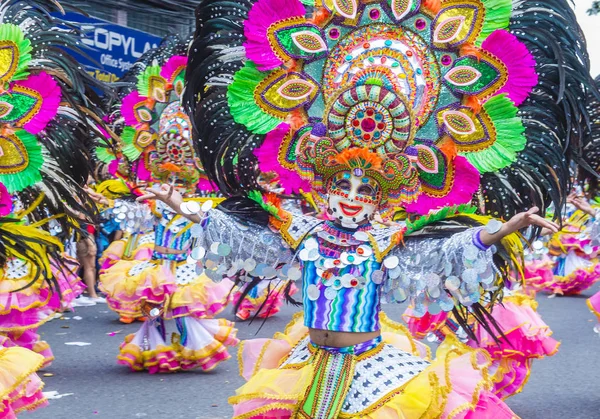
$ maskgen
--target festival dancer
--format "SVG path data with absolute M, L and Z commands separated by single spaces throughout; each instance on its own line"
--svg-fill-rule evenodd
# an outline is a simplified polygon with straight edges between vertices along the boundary
M 187 261 L 195 235 L 192 222 L 160 203 L 153 208 L 154 236 L 154 251 L 151 260 L 121 260 L 103 270 L 100 279 L 112 309 L 118 312 L 122 319 L 147 318 L 140 331 L 127 337 L 120 350 L 119 362 L 136 370 L 147 370 L 151 373 L 193 369 L 211 370 L 230 356 L 226 347 L 237 344 L 233 322 L 215 318 L 226 306 L 233 283 L 226 279 L 217 285 L 196 268 L 195 263 Z M 155 57 L 139 74 L 135 90 L 123 98 L 121 112 L 126 122 L 121 138 L 124 144 L 121 151 L 129 161 L 138 161 L 151 173 L 150 180 L 169 183 L 189 197 L 198 210 L 203 204 L 211 207 L 212 203 L 203 198 L 194 198 L 201 176 L 191 142 L 190 121 L 179 105 L 187 61 L 187 56 L 168 53 L 185 49 L 184 44 L 174 45 L 167 41 L 159 50 L 150 52 L 150 56 Z M 175 326 L 179 333 L 172 343 L 167 343 L 167 327 Z
M 87 151 L 89 139 L 100 134 L 102 111 L 93 104 L 100 102 L 96 93 L 107 91 L 106 86 L 92 79 L 69 53 L 82 53 L 79 48 L 81 33 L 60 19 L 63 9 L 55 0 L 33 0 L 26 2 L 7 0 L 0 5 L 0 149 L 0 241 L 1 245 L 0 276 L 0 417 L 14 419 L 19 412 L 36 409 L 46 403 L 42 390 L 43 384 L 34 372 L 54 359 L 48 345 L 40 340 L 36 332 L 39 326 L 70 304 L 84 288 L 76 274 L 77 264 L 64 257 L 62 242 L 55 234 L 59 231 L 69 236 L 82 230 L 76 216 L 81 213 L 90 220 L 96 212 L 93 202 L 86 198 L 82 188 L 91 172 L 91 162 Z
M 557 95 L 553 83 L 563 77 L 575 80 L 590 70 L 583 65 L 560 74 L 552 70 L 559 58 L 529 42 L 528 32 L 534 13 L 548 43 L 563 43 L 568 37 L 557 36 L 556 16 L 577 26 L 568 4 L 556 1 L 542 11 L 535 2 L 524 1 L 499 7 L 494 2 L 300 1 L 260 0 L 231 3 L 210 0 L 199 5 L 196 37 L 190 48 L 185 105 L 195 120 L 197 150 L 209 177 L 229 199 L 207 214 L 190 215 L 190 206 L 167 186 L 150 193 L 202 225 L 198 263 L 215 278 L 232 272 L 265 280 L 303 279 L 304 327 L 278 339 L 246 344 L 241 354 L 242 368 L 249 380 L 231 400 L 236 418 L 425 417 L 512 417 L 516 416 L 489 391 L 488 356 L 455 343 L 442 346 L 433 365 L 383 342 L 379 323 L 380 297 L 390 301 L 413 300 L 418 314 L 454 311 L 464 325 L 469 314 L 490 329 L 481 299 L 496 301 L 521 241 L 510 233 L 533 224 L 556 230 L 558 226 L 536 215 L 536 204 L 544 211 L 552 199 L 559 209 L 566 198 L 568 165 L 563 164 L 563 148 L 540 123 L 527 130 L 528 122 L 547 118 L 568 136 L 571 120 L 554 103 L 571 99 Z M 266 201 L 256 205 L 242 196 L 258 189 L 255 151 L 272 135 L 281 139 L 275 163 L 298 181 L 308 181 L 315 196 L 327 205 L 328 220 L 286 213 Z M 386 227 L 370 221 L 378 211 L 385 215 L 399 206 L 424 216 L 402 227 Z M 504 223 L 474 214 L 472 209 L 443 207 L 470 203 L 474 197 L 484 212 L 510 221 Z M 581 39 L 561 50 L 581 52 Z M 537 153 L 540 140 L 555 153 Z M 536 64 L 551 71 L 538 80 Z M 291 250 L 284 254 L 281 237 Z

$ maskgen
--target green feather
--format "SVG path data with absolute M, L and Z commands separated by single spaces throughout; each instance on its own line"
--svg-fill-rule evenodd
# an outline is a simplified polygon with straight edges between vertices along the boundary
M 31 53 L 32 49 L 30 40 L 26 39 L 22 31 L 18 26 L 11 24 L 0 24 L 0 41 L 11 41 L 15 43 L 17 47 L 18 53 L 17 57 L 18 61 L 17 67 L 15 72 L 10 79 L 2 81 L 7 82 L 22 80 L 26 79 L 29 74 L 28 66 L 32 58 Z M 0 68 L 4 69 L 1 64 Z
M 146 97 L 151 97 L 150 86 L 149 80 L 153 76 L 160 76 L 161 68 L 160 66 L 148 66 L 138 77 L 137 85 L 136 86 L 141 96 Z
M 121 136 L 121 140 L 123 144 L 122 153 L 131 161 L 135 161 L 141 155 L 142 151 L 134 144 L 134 140 L 136 135 L 136 130 L 133 128 L 129 126 L 125 127 Z
M 421 230 L 427 226 L 454 216 L 461 214 L 474 214 L 477 212 L 477 208 L 473 206 L 464 204 L 466 205 L 445 207 L 435 213 L 420 217 L 412 222 L 408 220 L 406 222 L 407 229 L 404 235 L 409 235 L 417 231 Z
M 254 93 L 260 82 L 266 78 L 268 74 L 259 71 L 254 63 L 250 61 L 246 61 L 245 66 L 235 73 L 233 83 L 228 87 L 227 96 L 231 114 L 236 122 L 243 125 L 251 132 L 257 134 L 266 134 L 276 128 L 283 121 L 278 118 L 272 116 L 264 112 L 255 101 L 254 97 Z
M 477 46 L 481 46 L 482 44 L 489 35 L 496 30 L 501 29 L 505 29 L 509 27 L 512 10 L 512 0 L 482 0 L 485 8 L 485 15 L 482 30 L 475 43 Z
M 96 147 L 95 152 L 95 154 L 99 161 L 103 163 L 109 163 L 114 160 L 116 159 L 116 157 L 112 151 L 112 150 L 106 147 Z
M 5 185 L 9 193 L 13 193 L 18 192 L 37 183 L 42 181 L 42 176 L 40 170 L 44 162 L 41 145 L 38 142 L 35 136 L 23 130 L 19 129 L 14 133 L 23 146 L 26 151 L 26 156 L 28 163 L 24 169 L 18 172 L 0 174 L 0 182 Z M 1 163 L 4 157 L 0 157 Z M 3 165 L 7 165 L 3 161 Z
M 496 134 L 496 140 L 492 146 L 484 150 L 476 152 L 464 153 L 469 162 L 478 169 L 480 173 L 487 173 L 497 171 L 510 165 L 516 160 L 518 152 L 522 151 L 525 147 L 527 140 L 524 134 L 525 130 L 522 119 L 517 115 L 518 109 L 508 97 L 505 93 L 498 96 L 493 97 L 484 104 L 483 108 L 489 116 L 495 128 Z

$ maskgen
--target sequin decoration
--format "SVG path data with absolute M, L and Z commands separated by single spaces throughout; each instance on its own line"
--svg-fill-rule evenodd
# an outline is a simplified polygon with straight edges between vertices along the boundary
M 325 51 L 327 50 L 327 46 L 321 36 L 317 35 L 310 31 L 304 30 L 306 31 L 294 32 L 291 36 L 297 47 L 306 52 L 313 54 Z
M 419 10 L 421 1 L 419 0 L 391 0 L 391 7 L 393 14 L 397 21 L 401 21 L 415 14 Z
M 336 12 L 345 18 L 352 19 L 356 18 L 358 11 L 358 4 L 357 0 L 333 0 L 333 5 Z
M 0 40 L 0 80 L 5 82 L 11 79 L 13 75 L 16 71 L 18 66 L 19 57 L 17 45 L 13 41 L 7 40 Z
M 433 25 L 432 42 L 438 48 L 446 50 L 452 50 L 458 48 L 463 45 L 469 43 L 473 44 L 480 33 L 483 25 L 484 15 L 484 9 L 480 1 L 476 0 L 450 0 L 443 3 L 444 6 L 436 18 Z
M 166 93 L 166 81 L 163 77 L 157 76 L 150 76 L 148 81 L 149 89 L 152 98 L 157 101 L 163 103 L 167 102 L 168 99 Z
M 345 142 L 338 143 L 337 147 L 345 147 L 346 142 L 359 147 L 367 147 L 371 149 L 379 149 L 380 153 L 391 152 L 402 152 L 414 134 L 413 118 L 403 98 L 393 92 L 376 85 L 365 85 L 349 89 L 341 94 L 334 103 L 328 115 L 328 127 L 330 139 L 339 140 L 345 139 Z
M 25 146 L 18 136 L 14 134 L 8 135 L 0 135 L 0 174 L 4 175 L 7 174 L 16 174 L 26 169 L 29 163 L 29 157 Z
M 31 120 L 38 112 L 41 107 L 43 99 L 37 91 L 23 86 L 14 85 L 11 89 L 10 93 L 5 93 L 0 95 L 0 102 L 3 106 L 5 112 L 0 112 L 0 118 L 1 122 L 18 126 L 22 126 Z
M 471 152 L 483 150 L 491 146 L 495 142 L 496 136 L 496 131 L 491 120 L 483 108 L 477 115 L 469 107 L 459 107 L 453 106 L 439 111 L 437 118 L 440 131 L 450 136 L 460 152 Z
M 336 95 L 340 88 L 354 84 L 367 83 L 371 75 L 390 90 L 400 93 L 408 99 L 415 116 L 413 122 L 417 129 L 425 124 L 436 106 L 441 89 L 441 71 L 436 57 L 423 38 L 405 28 L 377 23 L 360 28 L 344 37 L 329 54 L 329 59 L 323 70 L 323 82 L 321 88 L 326 98 Z
M 506 84 L 508 72 L 505 65 L 493 55 L 481 50 L 480 57 L 470 56 L 459 57 L 455 62 L 454 68 L 449 71 L 444 78 L 446 82 L 454 92 L 467 95 L 476 95 L 482 100 L 488 98 L 500 89 Z
M 291 111 L 313 101 L 319 91 L 319 87 L 317 83 L 306 76 L 299 73 L 291 72 L 284 70 L 277 70 L 272 73 L 256 87 L 254 94 L 256 102 L 264 112 L 281 119 L 285 119 Z

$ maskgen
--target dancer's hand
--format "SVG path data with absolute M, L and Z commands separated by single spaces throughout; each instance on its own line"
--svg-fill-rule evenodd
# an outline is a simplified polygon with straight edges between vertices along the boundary
M 486 245 L 490 246 L 497 243 L 505 237 L 513 233 L 531 226 L 537 226 L 551 233 L 555 233 L 559 231 L 560 228 L 558 224 L 544 218 L 539 215 L 539 208 L 534 207 L 525 212 L 517 214 L 504 224 L 498 232 L 494 234 L 490 234 L 484 230 L 481 233 L 480 240 Z
M 171 185 L 164 184 L 159 187 L 155 187 L 148 189 L 144 190 L 145 194 L 137 198 L 137 201 L 140 202 L 151 199 L 154 200 L 158 200 L 163 202 L 178 212 L 180 207 L 183 202 L 183 198 L 179 192 Z
M 595 210 L 587 200 L 587 199 L 580 197 L 574 196 L 570 196 L 567 201 L 572 204 L 578 209 L 592 216 L 593 218 L 596 214 Z

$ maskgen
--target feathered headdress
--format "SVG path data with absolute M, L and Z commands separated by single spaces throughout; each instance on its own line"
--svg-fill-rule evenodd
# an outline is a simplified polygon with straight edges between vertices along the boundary
M 19 1 L 7 0 L 0 5 L 0 181 L 11 195 L 15 193 L 26 207 L 36 202 L 28 218 L 35 220 L 45 219 L 48 214 L 70 214 L 72 210 L 93 215 L 96 207 L 81 189 L 93 172 L 92 161 L 89 152 L 91 139 L 104 132 L 98 92 L 109 92 L 105 85 L 96 81 L 84 71 L 69 52 L 83 53 L 79 48 L 81 33 L 68 23 L 50 14 L 65 12 L 57 2 L 50 0 L 34 0 L 24 3 Z M 72 228 L 67 217 L 59 219 L 65 230 Z
M 535 204 L 544 209 L 553 201 L 559 208 L 568 190 L 568 161 L 579 156 L 586 141 L 587 110 L 579 103 L 592 87 L 585 44 L 567 1 L 556 0 L 539 9 L 537 1 L 485 0 L 406 1 L 394 0 L 243 0 L 236 3 L 206 0 L 197 8 L 197 32 L 190 51 L 184 102 L 194 119 L 198 151 L 209 176 L 225 194 L 234 195 L 258 188 L 255 175 L 259 166 L 276 171 L 288 189 L 298 192 L 304 179 L 310 179 L 317 192 L 325 192 L 332 173 L 361 161 L 366 164 L 380 158 L 379 168 L 361 167 L 380 182 L 389 206 L 402 205 L 407 211 L 423 214 L 446 206 L 468 203 L 475 197 L 488 214 L 505 218 Z M 350 148 L 363 159 L 339 159 Z
M 159 47 L 149 51 L 140 58 L 120 82 L 122 98 L 116 111 L 112 113 L 111 118 L 115 127 L 121 134 L 119 144 L 108 148 L 100 144 L 96 152 L 98 159 L 115 167 L 122 177 L 124 168 L 127 172 L 124 177 L 134 182 L 144 182 L 153 181 L 184 184 L 195 190 L 203 174 L 199 166 L 191 140 L 191 124 L 188 117 L 181 108 L 180 102 L 184 89 L 184 83 L 188 58 L 185 54 L 186 44 L 179 37 L 171 36 L 165 38 Z

